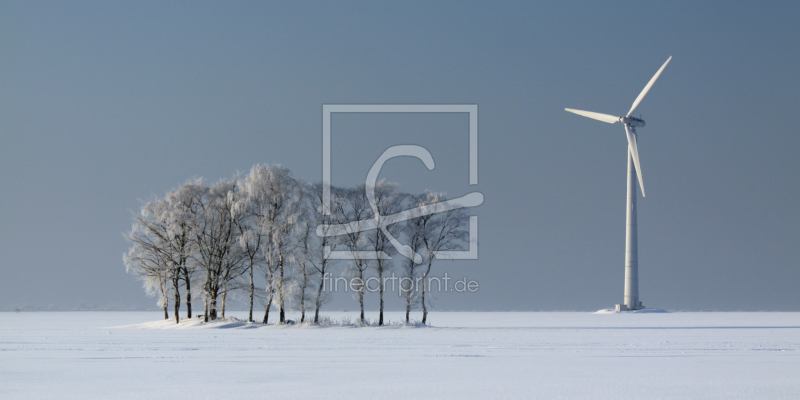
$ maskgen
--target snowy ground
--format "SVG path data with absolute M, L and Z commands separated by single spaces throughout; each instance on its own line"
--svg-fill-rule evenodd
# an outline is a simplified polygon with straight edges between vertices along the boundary
M 680 313 L 656 314 L 528 313 L 432 313 L 429 328 L 397 327 L 380 328 L 276 326 L 253 329 L 238 323 L 222 327 L 196 325 L 186 329 L 158 329 L 172 324 L 157 323 L 129 326 L 159 320 L 159 313 L 117 312 L 26 312 L 0 314 L 0 399 L 123 399 L 190 398 L 194 399 L 279 398 L 337 399 L 498 398 L 797 398 L 800 388 L 800 313 Z M 389 320 L 401 320 L 401 313 L 389 313 Z M 335 319 L 345 313 L 326 313 Z

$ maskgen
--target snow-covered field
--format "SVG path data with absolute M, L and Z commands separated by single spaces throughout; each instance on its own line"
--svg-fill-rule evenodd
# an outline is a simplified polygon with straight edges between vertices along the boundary
M 304 398 L 312 399 L 523 398 L 798 398 L 800 388 L 800 313 L 704 313 L 598 314 L 573 312 L 513 313 L 431 313 L 431 327 L 341 327 L 271 326 L 254 329 L 237 323 L 179 329 L 158 329 L 172 324 L 154 323 L 164 316 L 151 312 L 25 312 L 0 314 L 0 399 L 173 399 Z M 346 315 L 355 319 L 355 313 L 325 313 L 336 319 Z M 389 320 L 400 321 L 401 313 L 388 313 Z M 242 319 L 245 313 L 229 313 Z

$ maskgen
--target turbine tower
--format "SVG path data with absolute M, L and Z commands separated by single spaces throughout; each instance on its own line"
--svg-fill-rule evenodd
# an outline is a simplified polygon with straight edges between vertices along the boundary
M 606 114 L 565 108 L 566 111 L 611 124 L 621 122 L 624 126 L 628 144 L 627 191 L 626 226 L 625 276 L 624 295 L 623 304 L 617 306 L 617 311 L 637 310 L 644 308 L 639 296 L 638 285 L 638 249 L 637 234 L 636 185 L 637 177 L 644 198 L 645 193 L 638 153 L 636 127 L 645 127 L 645 121 L 631 115 L 635 110 L 672 58 L 671 55 L 647 84 L 633 103 L 632 107 L 624 117 L 618 117 Z

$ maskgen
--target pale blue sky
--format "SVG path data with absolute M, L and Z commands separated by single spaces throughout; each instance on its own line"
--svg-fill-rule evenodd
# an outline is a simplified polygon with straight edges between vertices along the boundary
M 385 176 L 408 190 L 432 189 L 458 195 L 477 189 L 487 198 L 480 208 L 480 260 L 438 265 L 439 271 L 480 281 L 479 293 L 438 296 L 437 308 L 456 310 L 594 310 L 622 302 L 626 140 L 621 126 L 604 124 L 564 112 L 566 107 L 623 115 L 652 75 L 671 54 L 674 58 L 637 110 L 648 123 L 639 133 L 639 149 L 648 197 L 639 201 L 640 295 L 646 305 L 668 309 L 800 310 L 800 225 L 799 136 L 795 115 L 800 104 L 800 5 L 796 2 L 526 2 L 497 4 L 452 2 L 348 3 L 13 2 L 4 1 L 0 11 L 0 307 L 151 307 L 136 278 L 125 274 L 121 256 L 128 244 L 121 238 L 140 199 L 161 193 L 195 175 L 214 181 L 259 163 L 282 163 L 306 181 L 321 179 L 322 103 L 439 103 L 479 104 L 479 186 L 466 186 L 465 118 L 455 117 L 334 117 L 334 181 L 349 184 L 362 180 L 372 162 L 389 144 L 406 143 L 428 145 L 438 165 L 430 174 L 417 162 L 387 164 Z M 334 307 L 352 309 L 357 303 L 342 297 Z

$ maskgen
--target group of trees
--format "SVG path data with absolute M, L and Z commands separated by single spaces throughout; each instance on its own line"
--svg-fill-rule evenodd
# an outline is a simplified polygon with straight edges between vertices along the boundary
M 379 285 L 379 325 L 383 325 L 385 274 L 398 263 L 411 284 L 401 288 L 406 308 L 406 323 L 415 304 L 422 304 L 423 324 L 427 321 L 426 284 L 437 251 L 461 248 L 467 234 L 467 215 L 460 209 L 441 212 L 431 209 L 408 219 L 379 228 L 363 229 L 358 225 L 370 220 L 375 221 L 403 210 L 434 208 L 446 199 L 437 193 L 408 194 L 399 192 L 395 184 L 380 182 L 373 187 L 342 188 L 330 187 L 330 209 L 326 213 L 322 183 L 311 184 L 293 178 L 289 169 L 276 165 L 255 165 L 249 173 L 207 185 L 200 180 L 192 180 L 143 205 L 126 237 L 132 245 L 123 258 L 127 271 L 140 277 L 148 294 L 157 297 L 167 320 L 170 301 L 176 323 L 180 321 L 179 314 L 183 296 L 187 318 L 192 318 L 192 300 L 202 299 L 205 322 L 225 316 L 226 301 L 233 296 L 249 301 L 249 321 L 253 321 L 254 306 L 260 302 L 264 307 L 263 324 L 268 322 L 270 308 L 279 311 L 279 323 L 286 323 L 286 310 L 298 310 L 304 323 L 308 309 L 314 308 L 313 323 L 319 323 L 320 309 L 333 292 L 325 289 L 325 277 L 332 275 L 341 264 L 347 266 L 341 272 L 356 280 L 357 296 L 361 310 L 360 321 L 364 324 L 364 299 L 367 275 L 377 274 Z M 404 241 L 423 259 L 405 258 L 397 253 L 387 234 Z M 331 250 L 343 250 L 351 255 L 350 260 L 331 259 Z M 393 259 L 368 257 L 381 251 Z M 330 234 L 337 227 L 346 227 L 335 235 Z M 367 188 L 375 194 L 373 199 L 367 198 Z

